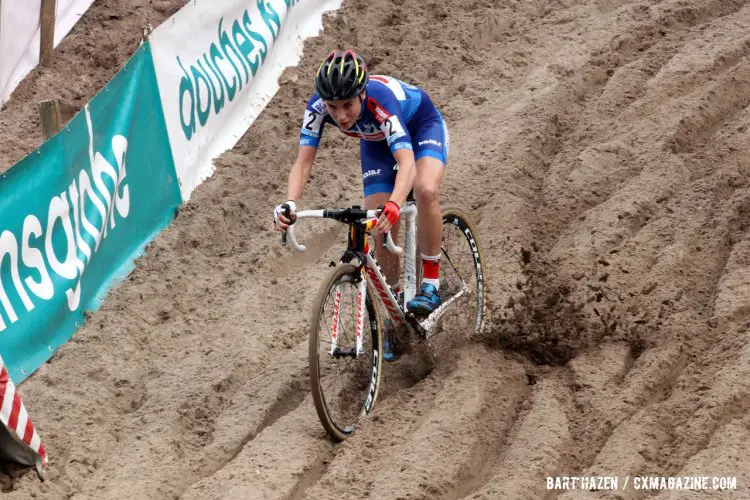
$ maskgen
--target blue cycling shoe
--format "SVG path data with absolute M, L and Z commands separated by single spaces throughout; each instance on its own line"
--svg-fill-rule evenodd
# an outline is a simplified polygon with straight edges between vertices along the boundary
M 427 316 L 436 310 L 441 304 L 441 300 L 437 289 L 434 285 L 427 283 L 423 283 L 420 290 L 414 298 L 407 303 L 407 307 L 409 311 L 418 316 Z
M 382 350 L 382 357 L 384 361 L 389 362 L 393 362 L 398 358 L 393 351 L 390 339 L 393 329 L 392 321 L 389 319 L 385 319 L 383 322 L 383 332 L 382 339 L 383 343 Z

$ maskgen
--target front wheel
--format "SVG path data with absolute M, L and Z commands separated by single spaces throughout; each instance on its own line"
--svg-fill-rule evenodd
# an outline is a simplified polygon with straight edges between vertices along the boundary
M 370 412 L 377 397 L 381 370 L 382 329 L 379 313 L 372 300 L 372 292 L 363 276 L 361 269 L 351 264 L 339 264 L 331 273 L 321 288 L 313 310 L 309 343 L 309 370 L 314 404 L 321 423 L 329 435 L 336 441 L 342 441 L 354 432 L 360 418 Z

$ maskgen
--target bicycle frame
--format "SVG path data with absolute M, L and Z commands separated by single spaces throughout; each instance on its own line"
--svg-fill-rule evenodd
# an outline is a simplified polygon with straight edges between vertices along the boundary
M 348 245 L 339 262 L 351 262 L 353 256 L 357 258 L 362 268 L 362 274 L 369 279 L 395 325 L 405 325 L 417 334 L 424 335 L 424 330 L 414 316 L 407 313 L 400 307 L 377 262 L 370 252 L 370 246 L 366 236 L 376 225 L 379 213 L 376 209 L 360 212 L 362 220 L 350 220 L 342 221 L 350 224 L 351 228 L 348 240 Z M 417 209 L 414 201 L 409 201 L 401 208 L 400 217 L 405 226 L 404 285 L 404 300 L 405 304 L 416 295 L 416 221 Z M 366 284 L 364 278 L 361 283 L 357 300 L 357 351 L 361 352 L 361 337 L 364 321 L 364 298 L 366 291 Z M 297 220 L 308 218 L 337 218 L 328 210 L 309 210 L 297 213 Z M 334 313 L 332 337 L 332 352 L 336 349 L 338 339 L 339 307 L 338 298 L 334 306 Z M 307 247 L 298 243 L 295 236 L 294 225 L 288 227 L 287 236 L 294 249 L 303 253 Z M 391 252 L 398 255 L 404 254 L 404 249 L 395 245 L 389 231 L 385 246 Z M 355 206 L 353 210 L 360 209 Z
M 357 258 L 361 268 L 361 275 L 357 299 L 356 355 L 362 354 L 362 333 L 364 325 L 364 317 L 366 289 L 365 274 L 371 282 L 394 324 L 398 326 L 405 325 L 411 333 L 425 338 L 451 304 L 466 292 L 468 288 L 465 283 L 462 289 L 443 304 L 427 318 L 421 321 L 407 310 L 406 304 L 416 295 L 417 281 L 416 262 L 416 224 L 417 208 L 414 201 L 409 201 L 400 209 L 400 219 L 404 222 L 405 234 L 404 249 L 395 245 L 391 233 L 387 233 L 386 249 L 397 255 L 404 254 L 404 308 L 400 306 L 385 278 L 378 263 L 371 253 L 366 235 L 376 226 L 379 211 L 373 210 L 363 211 L 358 206 L 342 210 L 310 210 L 297 213 L 297 220 L 308 218 L 331 218 L 349 224 L 351 228 L 348 239 L 348 245 L 339 262 L 351 262 L 352 258 Z M 334 313 L 330 355 L 349 355 L 340 351 L 338 345 L 338 331 L 340 307 L 340 295 L 337 291 L 334 307 Z M 295 237 L 294 225 L 290 225 L 287 231 L 287 237 L 297 251 L 304 252 L 307 247 L 298 243 Z

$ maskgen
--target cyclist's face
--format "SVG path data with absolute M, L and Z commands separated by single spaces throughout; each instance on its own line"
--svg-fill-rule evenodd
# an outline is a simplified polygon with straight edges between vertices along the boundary
M 362 96 L 358 96 L 348 99 L 324 101 L 325 105 L 330 116 L 335 120 L 342 130 L 347 130 L 351 128 L 361 113 L 362 105 Z

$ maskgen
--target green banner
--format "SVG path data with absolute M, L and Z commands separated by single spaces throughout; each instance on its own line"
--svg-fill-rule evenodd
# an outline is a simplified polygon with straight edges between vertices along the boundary
M 130 60 L 103 90 L 60 132 L 0 177 L 0 352 L 15 382 L 20 383 L 48 359 L 83 324 L 85 311 L 97 309 L 108 289 L 128 274 L 147 243 L 172 220 L 181 199 L 154 70 L 149 43 L 141 46 Z

